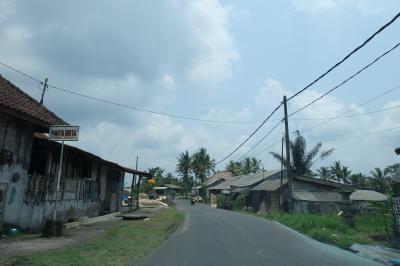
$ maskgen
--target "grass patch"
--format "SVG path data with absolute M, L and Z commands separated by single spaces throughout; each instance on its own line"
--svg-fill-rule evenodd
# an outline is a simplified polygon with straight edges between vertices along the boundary
M 159 244 L 170 236 L 182 223 L 184 219 L 184 215 L 175 209 L 170 208 L 162 211 L 149 220 L 121 223 L 116 226 L 105 233 L 91 240 L 83 246 L 78 248 L 73 247 L 60 250 L 55 250 L 35 253 L 30 255 L 12 257 L 4 261 L 0 261 L 0 265 L 132 265 L 139 262 L 156 248 Z
M 343 249 L 349 249 L 353 243 L 368 244 L 382 244 L 387 246 L 391 246 L 386 237 L 385 224 L 381 215 L 362 215 L 354 217 L 354 227 L 349 226 L 340 216 L 334 215 L 299 214 L 294 214 L 274 212 L 265 215 L 261 215 L 244 211 L 240 211 L 241 213 L 250 214 L 269 219 L 274 220 L 310 237 L 316 240 L 326 243 L 335 245 Z M 387 225 L 390 231 L 392 224 L 392 219 L 387 219 Z

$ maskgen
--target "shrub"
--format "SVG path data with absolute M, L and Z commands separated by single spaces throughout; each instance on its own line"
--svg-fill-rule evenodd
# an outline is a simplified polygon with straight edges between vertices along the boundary
M 243 210 L 243 209 L 245 205 L 245 197 L 241 194 L 240 194 L 236 196 L 233 203 L 233 209 L 236 210 Z
M 230 210 L 234 209 L 233 208 L 233 203 L 229 196 L 226 196 L 222 194 L 218 194 L 220 195 L 217 195 L 217 207 L 220 208 Z

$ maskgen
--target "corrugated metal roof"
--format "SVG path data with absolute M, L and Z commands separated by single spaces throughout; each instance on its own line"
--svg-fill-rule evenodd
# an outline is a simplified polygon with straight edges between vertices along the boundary
M 385 201 L 387 200 L 387 196 L 381 193 L 375 191 L 369 190 L 355 190 L 350 196 L 350 200 L 361 201 Z
M 231 183 L 231 186 L 236 187 L 244 187 L 251 186 L 281 171 L 279 170 L 269 170 L 271 171 L 258 172 L 254 174 L 241 176 L 235 181 Z
M 230 177 L 232 177 L 232 172 L 228 171 L 219 171 L 217 172 L 216 172 L 211 176 L 207 179 L 206 183 L 208 186 L 211 185 L 221 179 L 225 180 Z
M 215 186 L 207 188 L 209 189 L 207 190 L 230 190 L 230 187 L 231 183 L 235 181 L 241 177 L 243 176 L 235 176 L 233 177 L 229 177 L 223 182 Z
M 250 190 L 255 191 L 274 191 L 280 188 L 281 184 L 281 182 L 280 178 L 277 178 L 273 179 L 267 179 Z M 287 179 L 285 178 L 283 178 L 282 183 L 282 185 L 285 185 L 287 183 Z
M 343 202 L 343 197 L 340 193 L 336 192 L 322 192 L 302 191 L 294 191 L 293 194 L 293 198 L 296 200 L 308 201 L 317 202 Z
M 165 184 L 163 185 L 169 188 L 178 189 L 182 189 L 182 187 L 178 185 L 174 184 Z

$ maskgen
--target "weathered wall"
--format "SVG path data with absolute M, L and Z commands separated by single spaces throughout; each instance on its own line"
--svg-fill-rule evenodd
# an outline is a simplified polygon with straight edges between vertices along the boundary
M 0 165 L 0 188 L 4 188 L 3 195 L 3 200 L 0 211 L 0 225 L 3 223 L 13 223 L 18 222 L 20 209 L 23 204 L 22 201 L 25 190 L 32 148 L 33 136 L 33 128 L 30 124 L 2 113 L 0 113 L 0 151 L 12 152 L 12 162 L 8 163 L 3 161 Z
M 303 201 L 295 200 L 294 205 L 294 212 L 297 213 L 301 213 L 322 214 L 337 214 L 340 210 L 340 206 L 338 203 L 324 202 L 317 202 Z

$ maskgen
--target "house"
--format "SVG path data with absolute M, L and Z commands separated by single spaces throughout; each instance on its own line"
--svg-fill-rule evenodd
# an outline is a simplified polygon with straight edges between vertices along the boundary
M 230 171 L 217 171 L 206 180 L 206 183 L 207 187 L 211 187 L 223 182 L 224 181 L 228 178 L 232 177 L 232 172 Z
M 124 173 L 128 172 L 141 176 L 149 176 L 149 174 L 124 167 L 72 146 L 64 145 L 64 154 L 61 169 L 60 192 L 56 193 L 57 173 L 60 168 L 59 161 L 61 147 L 60 143 L 48 140 L 44 133 L 48 133 L 50 125 L 67 125 L 65 121 L 8 81 L 0 75 L 0 226 L 16 226 L 22 229 L 34 231 L 41 229 L 46 219 L 51 219 L 57 204 L 57 218 L 66 222 L 85 216 L 93 217 L 105 213 L 117 211 L 120 205 Z
M 348 202 L 350 193 L 355 190 L 350 186 L 330 181 L 304 176 L 296 176 L 293 180 L 292 184 L 293 198 L 293 211 L 299 213 L 337 213 L 340 209 L 341 204 Z M 260 212 L 266 212 L 284 210 L 288 208 L 286 200 L 288 197 L 287 178 L 283 179 L 281 183 L 277 178 L 268 178 L 263 182 L 251 189 L 252 199 L 252 205 L 255 211 Z
M 352 202 L 355 205 L 360 208 L 364 208 L 368 207 L 370 201 L 379 202 L 386 202 L 388 198 L 387 196 L 381 193 L 375 191 L 369 190 L 356 190 L 350 194 L 349 198 Z

